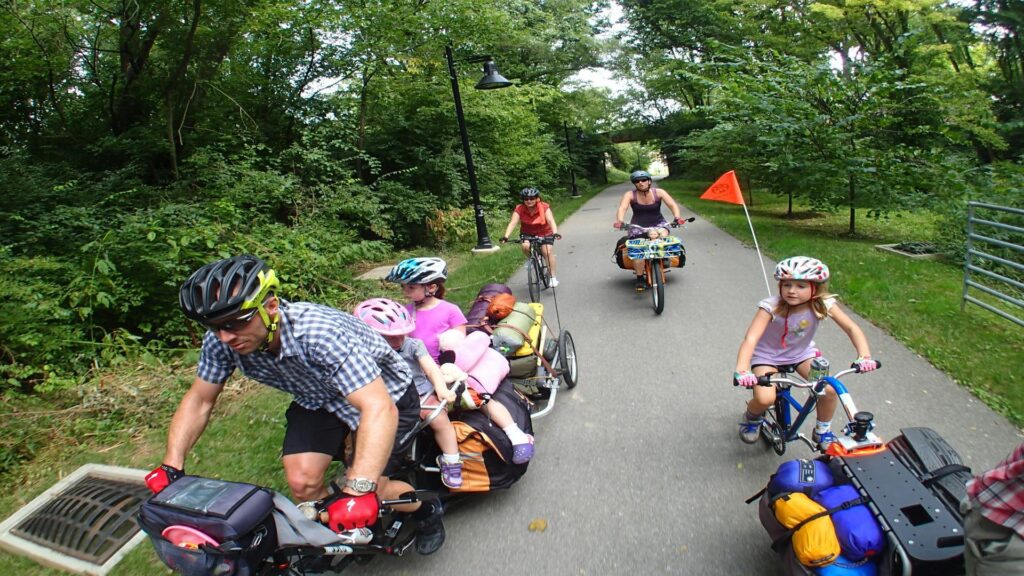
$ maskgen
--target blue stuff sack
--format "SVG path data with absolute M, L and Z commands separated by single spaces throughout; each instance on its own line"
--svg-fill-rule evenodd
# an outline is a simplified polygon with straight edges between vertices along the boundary
M 853 561 L 842 555 L 840 555 L 833 563 L 823 567 L 813 569 L 814 574 L 820 576 L 877 576 L 879 572 L 877 562 L 873 559 L 863 559 L 859 561 Z
M 767 489 L 769 496 L 773 497 L 783 493 L 792 492 L 803 493 L 812 498 L 821 490 L 831 487 L 834 483 L 833 475 L 827 464 L 818 460 L 797 459 L 785 462 L 780 465 L 776 473 L 771 477 Z
M 832 513 L 832 518 L 838 540 L 843 554 L 848 560 L 856 562 L 864 559 L 878 557 L 884 549 L 884 538 L 881 527 L 876 519 L 866 505 L 861 504 Z M 831 509 L 850 501 L 858 499 L 860 495 L 856 488 L 848 484 L 842 484 L 821 491 L 813 498 L 826 509 Z

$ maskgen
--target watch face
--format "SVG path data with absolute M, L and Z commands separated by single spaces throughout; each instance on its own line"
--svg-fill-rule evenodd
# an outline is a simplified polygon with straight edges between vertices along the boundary
M 352 479 L 347 482 L 347 485 L 353 489 L 360 492 L 372 492 L 376 487 L 376 483 L 370 480 L 362 478 L 358 478 L 356 479 Z

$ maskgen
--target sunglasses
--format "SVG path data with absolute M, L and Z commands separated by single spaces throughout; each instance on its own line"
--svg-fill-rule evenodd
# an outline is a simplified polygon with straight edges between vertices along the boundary
M 636 183 L 648 182 L 652 181 L 648 178 L 640 178 L 642 179 L 637 179 L 632 182 Z
M 236 332 L 244 328 L 252 319 L 257 313 L 258 309 L 254 309 L 242 315 L 217 324 L 203 324 L 209 329 L 215 332 L 223 331 Z

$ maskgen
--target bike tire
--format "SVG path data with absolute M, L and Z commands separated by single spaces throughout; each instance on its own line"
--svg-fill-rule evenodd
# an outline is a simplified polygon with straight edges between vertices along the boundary
M 539 302 L 541 289 L 540 284 L 540 275 L 539 264 L 536 258 L 531 256 L 528 262 L 527 268 L 528 284 L 528 289 L 530 302 Z
M 651 288 L 652 306 L 656 314 L 662 314 L 665 305 L 664 294 L 664 286 L 663 265 L 661 260 L 654 260 L 650 261 L 650 278 Z
M 547 260 L 542 251 L 538 250 L 534 255 L 540 269 L 539 277 L 542 289 L 548 289 L 550 286 L 550 271 Z
M 787 444 L 786 439 L 787 430 L 785 429 L 781 411 L 787 409 L 780 399 L 777 399 L 775 405 L 771 407 L 765 415 L 765 420 L 761 430 L 763 438 L 768 445 L 776 454 L 781 456 L 785 453 Z
M 573 388 L 578 384 L 578 363 L 573 339 L 571 335 L 567 330 L 563 330 L 560 335 L 558 341 L 559 367 L 561 373 L 560 375 L 569 390 Z

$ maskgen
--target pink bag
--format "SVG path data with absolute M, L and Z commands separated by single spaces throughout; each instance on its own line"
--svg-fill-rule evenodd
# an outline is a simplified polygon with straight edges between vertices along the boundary
M 509 372 L 509 363 L 503 355 L 490 347 L 491 339 L 485 332 L 477 331 L 470 334 L 452 346 L 451 351 L 455 355 L 454 364 L 469 375 L 469 386 L 480 393 L 493 394 L 499 385 Z

